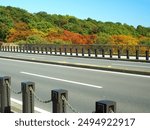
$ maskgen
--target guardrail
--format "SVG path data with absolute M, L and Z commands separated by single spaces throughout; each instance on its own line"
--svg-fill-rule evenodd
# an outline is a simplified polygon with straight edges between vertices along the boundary
M 16 94 L 22 94 L 22 101 L 23 103 L 22 108 L 22 112 L 25 113 L 34 113 L 34 107 L 35 103 L 34 102 L 34 98 L 38 100 L 39 102 L 44 103 L 51 103 L 52 101 L 52 112 L 55 113 L 66 113 L 67 111 L 67 109 L 65 108 L 69 107 L 72 111 L 73 112 L 78 113 L 78 111 L 69 103 L 68 98 L 68 92 L 67 90 L 59 89 L 51 90 L 51 99 L 45 101 L 40 99 L 35 92 L 35 83 L 33 82 L 27 81 L 29 82 L 21 82 L 21 91 L 16 92 L 12 87 L 11 84 L 11 77 L 9 76 L 2 76 L 4 77 L 0 77 L 0 112 L 3 113 L 10 113 L 12 112 L 11 108 L 10 93 L 12 92 Z M 116 102 L 108 100 L 101 100 L 95 102 L 95 113 L 112 113 L 116 112 Z
M 28 44 L 24 45 L 8 46 L 2 45 L 4 46 L 0 46 L 0 51 L 11 52 L 26 53 L 39 54 L 56 55 L 65 56 L 84 57 L 96 58 L 115 59 L 126 59 L 131 60 L 129 59 L 140 60 L 144 60 L 148 61 L 149 59 L 150 46 L 137 46 L 113 45 L 53 45 L 55 44 L 49 45 L 35 45 Z

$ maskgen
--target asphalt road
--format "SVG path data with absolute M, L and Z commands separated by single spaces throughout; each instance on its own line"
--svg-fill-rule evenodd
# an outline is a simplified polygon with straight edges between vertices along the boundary
M 83 65 L 101 67 L 112 68 L 116 69 L 133 70 L 137 71 L 148 72 L 150 73 L 150 63 L 138 62 L 123 61 L 115 60 L 96 59 L 85 58 L 71 57 L 60 56 L 48 55 L 35 54 L 19 53 L 2 52 L 0 52 L 0 56 L 13 57 L 25 59 L 36 60 L 52 62 L 63 63 L 69 63 L 79 65 Z
M 68 90 L 69 94 L 69 101 L 72 106 L 79 112 L 92 113 L 95 109 L 95 101 L 104 99 L 113 100 L 117 102 L 117 112 L 122 113 L 145 113 L 150 112 L 150 76 L 145 76 L 132 74 L 128 74 L 116 72 L 105 71 L 88 69 L 55 65 L 46 64 L 40 63 L 35 63 L 24 61 L 19 61 L 7 59 L 0 59 L 0 75 L 3 76 L 7 75 L 11 76 L 12 82 L 12 88 L 16 91 L 21 91 L 21 81 L 31 81 L 35 82 L 36 86 L 36 94 L 43 100 L 47 100 L 51 98 L 51 90 L 56 89 L 64 89 Z M 43 59 L 47 60 L 48 56 L 38 55 L 39 56 L 33 55 L 29 55 L 13 53 L 2 53 L 6 55 L 25 57 Z M 143 63 L 138 63 L 120 62 L 128 66 L 132 64 L 138 66 L 138 69 L 142 69 L 150 71 L 149 64 Z M 36 101 L 36 106 L 45 110 L 51 111 L 52 105 L 51 103 L 47 104 L 39 103 L 41 102 Z M 93 64 L 97 64 L 101 63 L 101 60 L 97 60 L 91 59 L 92 60 L 84 59 L 85 60 L 80 59 L 78 62 L 89 62 Z M 12 93 L 11 97 L 21 101 L 21 95 L 17 95 Z M 54 56 L 50 58 L 55 60 L 59 60 L 63 61 L 65 57 L 58 57 Z M 64 60 L 70 60 L 75 63 L 79 58 L 69 58 L 69 57 Z M 107 62 L 112 64 L 117 63 L 114 61 L 106 61 Z M 67 111 L 72 112 L 68 107 Z M 104 59 L 103 62 L 102 64 L 106 64 Z

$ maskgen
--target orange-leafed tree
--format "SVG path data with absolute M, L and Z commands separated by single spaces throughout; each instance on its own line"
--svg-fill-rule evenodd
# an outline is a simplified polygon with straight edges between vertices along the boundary
M 10 29 L 9 34 L 7 37 L 7 42 L 16 42 L 20 40 L 26 40 L 28 36 L 32 35 L 34 33 L 32 31 L 27 24 L 23 22 L 20 22 L 15 24 L 14 28 Z
M 55 32 L 50 32 L 47 36 L 48 41 L 61 40 L 68 42 L 68 41 L 74 44 L 91 44 L 95 43 L 96 39 L 96 36 L 94 35 L 82 35 L 78 33 L 71 32 L 67 30 L 63 30 Z

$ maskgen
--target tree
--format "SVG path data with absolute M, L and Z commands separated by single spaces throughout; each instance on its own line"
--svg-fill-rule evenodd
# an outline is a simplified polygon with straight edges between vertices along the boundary
M 0 9 L 0 39 L 1 41 L 5 41 L 9 31 L 13 26 L 13 24 L 14 24 L 12 19 L 11 18 L 7 16 L 6 12 Z
M 97 36 L 96 40 L 96 44 L 109 44 L 109 41 L 111 36 L 106 33 L 99 33 Z
M 4 6 L 0 6 L 0 41 L 11 42 L 25 41 L 28 40 L 33 42 L 34 41 L 40 41 L 39 39 L 41 38 L 50 41 L 55 41 L 58 43 L 62 42 L 77 44 L 92 44 L 96 43 L 107 44 L 110 42 L 114 44 L 127 44 L 136 45 L 137 43 L 142 44 L 147 44 L 149 43 L 150 33 L 150 28 L 146 27 L 144 27 L 140 25 L 136 28 L 133 26 L 126 24 L 109 22 L 105 22 L 97 21 L 93 19 L 89 18 L 85 19 L 80 19 L 73 16 L 66 15 L 66 16 L 55 14 L 49 14 L 45 12 L 34 13 L 30 13 L 27 11 L 23 9 L 18 8 L 9 6 L 5 7 Z M 138 37 L 144 37 L 144 39 L 140 40 L 142 39 Z
M 113 35 L 112 37 L 111 35 L 110 42 L 111 44 L 120 45 L 138 45 L 138 39 L 131 36 L 123 35 Z
M 144 37 L 140 37 L 139 42 L 140 45 L 149 45 L 150 47 L 150 38 Z
M 27 37 L 26 42 L 29 44 L 45 44 L 49 42 L 47 41 L 39 35 L 34 35 L 36 34 L 32 35 L 31 35 Z
M 20 22 L 18 23 L 16 23 L 14 28 L 10 29 L 9 34 L 7 37 L 7 42 L 16 42 L 20 40 L 26 40 L 28 36 L 32 35 L 34 33 L 32 31 L 26 23 Z
M 137 27 L 137 31 L 140 35 L 148 37 L 150 37 L 150 28 L 146 28 L 140 25 L 138 26 Z

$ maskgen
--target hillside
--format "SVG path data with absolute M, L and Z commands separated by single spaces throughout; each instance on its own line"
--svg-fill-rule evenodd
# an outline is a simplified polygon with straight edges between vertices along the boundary
M 55 14 L 47 14 L 46 12 L 30 13 L 25 10 L 18 8 L 7 6 L 8 7 L 0 6 L 0 41 L 4 42 L 15 43 L 19 44 L 20 43 L 43 44 L 49 44 L 53 43 L 60 44 L 122 44 L 135 45 L 139 44 L 150 45 L 150 28 L 147 28 L 140 25 L 136 27 L 125 24 L 108 22 L 104 22 L 93 20 L 95 19 L 88 18 L 84 20 L 79 19 L 73 16 L 66 15 L 66 16 L 59 15 Z

